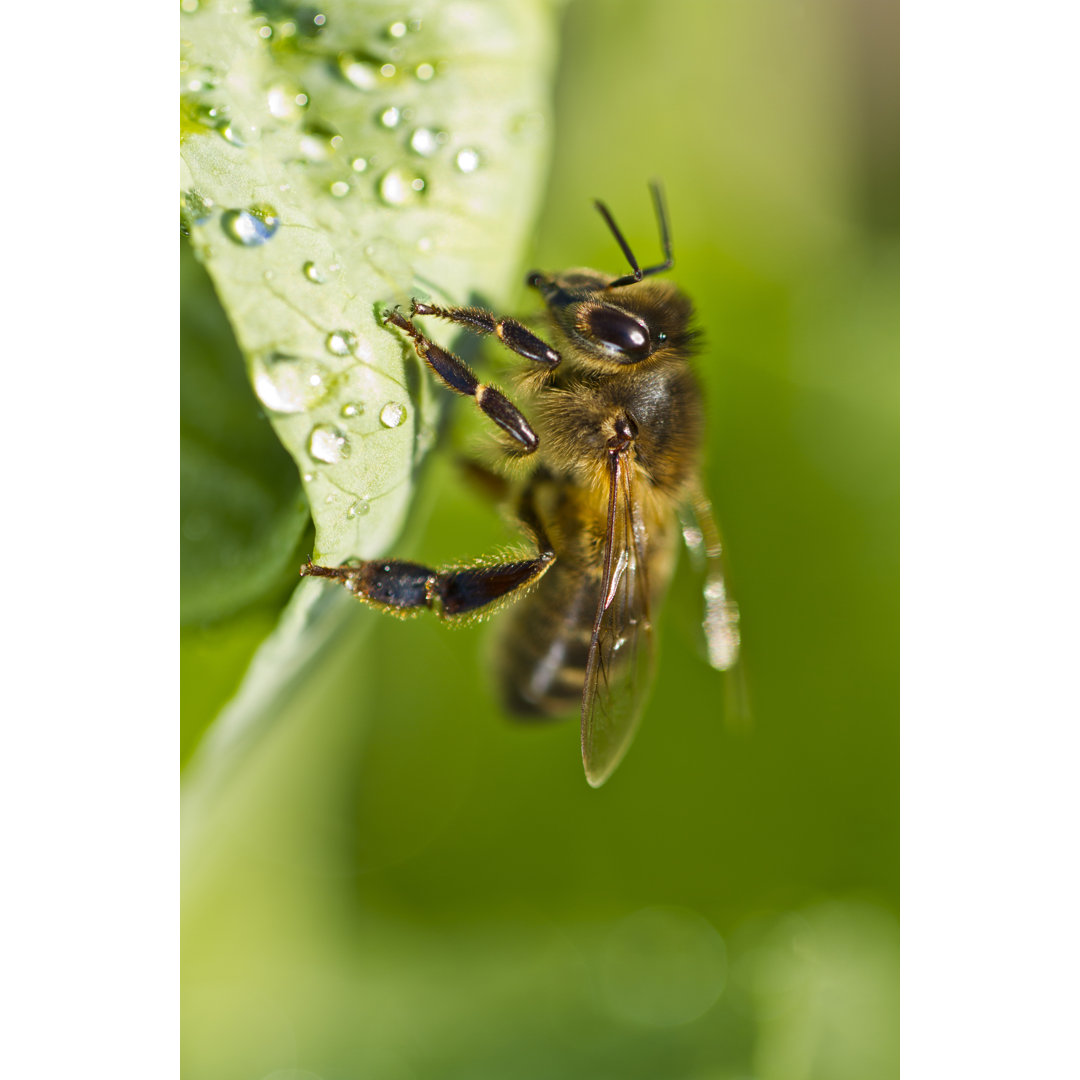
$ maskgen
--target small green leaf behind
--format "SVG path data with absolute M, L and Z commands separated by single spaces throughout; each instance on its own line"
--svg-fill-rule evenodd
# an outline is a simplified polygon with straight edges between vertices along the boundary
M 311 517 L 296 469 L 265 418 L 244 375 L 243 364 L 227 322 L 206 275 L 184 243 L 181 252 L 181 619 L 183 624 L 206 623 L 222 619 L 295 582 L 298 547 Z

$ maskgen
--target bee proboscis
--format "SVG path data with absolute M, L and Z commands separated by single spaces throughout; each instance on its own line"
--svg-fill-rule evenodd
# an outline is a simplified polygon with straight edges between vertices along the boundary
M 520 559 L 438 568 L 392 559 L 355 562 L 334 568 L 308 563 L 301 573 L 338 580 L 360 600 L 399 616 L 430 608 L 444 619 L 461 620 L 517 599 L 499 638 L 499 674 L 505 707 L 520 717 L 564 716 L 580 701 L 582 754 L 587 781 L 596 788 L 608 778 L 627 750 L 639 720 L 654 672 L 654 613 L 668 586 L 676 555 L 681 517 L 684 539 L 706 557 L 705 627 L 710 662 L 722 671 L 736 664 L 739 646 L 738 615 L 724 584 L 719 537 L 700 480 L 704 417 L 701 391 L 689 362 L 697 341 L 690 300 L 672 283 L 655 277 L 674 266 L 670 233 L 661 189 L 651 185 L 664 260 L 642 269 L 604 203 L 595 202 L 632 270 L 617 277 L 589 269 L 530 274 L 526 281 L 544 300 L 552 346 L 517 320 L 474 307 L 445 307 L 413 299 L 409 318 L 392 310 L 385 321 L 408 336 L 420 357 L 450 391 L 473 398 L 484 415 L 501 430 L 507 468 L 495 473 L 473 465 L 507 501 L 534 548 Z M 492 334 L 528 364 L 524 412 L 496 387 L 482 381 L 462 360 L 427 337 L 412 319 L 418 316 L 441 318 L 479 334 Z

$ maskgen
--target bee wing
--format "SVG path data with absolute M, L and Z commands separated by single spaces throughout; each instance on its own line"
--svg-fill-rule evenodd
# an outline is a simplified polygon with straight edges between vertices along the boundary
M 622 454 L 611 455 L 609 475 L 609 501 L 602 581 L 586 668 L 582 707 L 582 752 L 586 778 L 592 787 L 598 787 L 608 778 L 626 752 L 636 730 L 652 677 L 655 657 L 647 569 L 647 539 L 639 510 L 633 498 L 631 474 Z
M 721 671 L 730 670 L 738 661 L 740 645 L 739 616 L 738 606 L 729 596 L 725 576 L 725 562 L 720 532 L 715 522 L 710 503 L 700 488 L 683 509 L 683 536 L 694 562 L 704 569 L 704 614 L 703 623 L 708 659 L 711 665 Z

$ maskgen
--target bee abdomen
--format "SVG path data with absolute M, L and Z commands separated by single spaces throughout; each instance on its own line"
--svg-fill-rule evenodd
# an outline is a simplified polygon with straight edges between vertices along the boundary
M 599 583 L 591 575 L 556 562 L 537 590 L 509 614 L 499 645 L 499 673 L 504 703 L 509 712 L 523 718 L 553 718 L 571 713 L 580 708 Z

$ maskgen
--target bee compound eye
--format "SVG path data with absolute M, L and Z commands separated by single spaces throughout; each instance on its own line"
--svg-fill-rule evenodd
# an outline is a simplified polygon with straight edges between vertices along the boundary
M 622 354 L 614 358 L 622 362 L 635 362 L 643 359 L 651 353 L 652 346 L 648 328 L 642 321 L 617 308 L 606 305 L 589 308 L 584 314 L 583 329 L 588 336 L 609 351 Z

